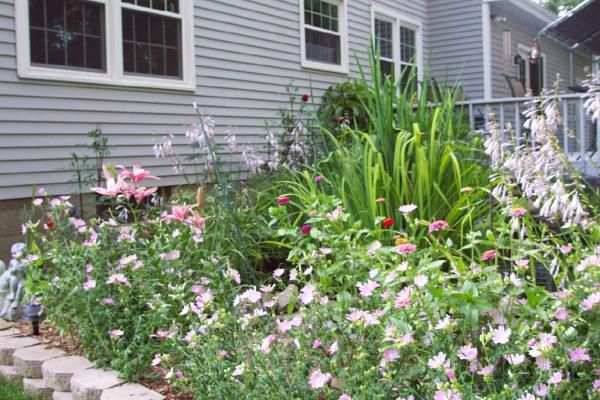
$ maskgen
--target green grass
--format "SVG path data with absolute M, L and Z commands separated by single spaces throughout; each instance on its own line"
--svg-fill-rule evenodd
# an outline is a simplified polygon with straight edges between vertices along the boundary
M 10 383 L 1 378 L 0 379 L 0 400 L 39 400 L 39 397 L 34 396 L 25 394 L 23 392 L 21 385 L 19 384 Z

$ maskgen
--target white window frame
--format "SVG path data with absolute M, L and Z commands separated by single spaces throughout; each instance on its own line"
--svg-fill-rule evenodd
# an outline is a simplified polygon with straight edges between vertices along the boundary
M 394 11 L 378 5 L 371 5 L 371 33 L 373 40 L 375 37 L 375 19 L 381 19 L 389 22 L 393 22 L 393 42 L 394 68 L 395 80 L 400 78 L 401 65 L 412 65 L 406 60 L 401 60 L 400 47 L 400 28 L 404 27 L 415 31 L 415 36 L 417 76 L 419 82 L 422 82 L 424 75 L 423 46 L 422 31 L 422 21 L 413 17 Z
M 532 47 L 518 42 L 517 52 L 521 57 L 525 59 L 525 69 L 526 83 L 525 87 L 526 91 L 531 91 L 530 70 L 531 66 L 528 60 L 530 52 L 532 51 Z M 540 51 L 540 59 L 543 59 L 542 80 L 542 84 L 540 89 L 543 90 L 547 88 L 547 82 L 546 78 L 547 70 L 547 60 L 546 53 Z
M 194 91 L 196 86 L 194 46 L 194 12 L 193 1 L 180 0 L 180 10 L 178 14 L 165 11 L 153 10 L 116 0 L 87 0 L 105 5 L 105 31 L 106 71 L 83 71 L 79 69 L 57 68 L 46 66 L 32 65 L 30 56 L 29 9 L 27 0 L 16 0 L 15 5 L 15 12 L 17 59 L 17 73 L 20 78 L 95 84 L 131 87 Z M 130 75 L 125 73 L 124 68 L 122 34 L 122 12 L 123 8 L 177 18 L 181 20 L 182 67 L 182 78 L 165 78 L 154 76 Z
M 332 33 L 331 31 L 320 29 L 311 25 L 307 25 L 304 20 L 305 12 L 304 10 L 305 0 L 299 0 L 300 20 L 300 34 L 301 56 L 301 67 L 311 69 L 347 74 L 349 73 L 348 50 L 348 35 L 347 12 L 347 2 L 350 0 L 320 0 L 338 7 L 338 25 L 340 40 L 340 64 L 338 65 L 309 60 L 306 57 L 306 40 L 305 29 L 307 28 L 317 31 L 321 31 L 327 33 Z

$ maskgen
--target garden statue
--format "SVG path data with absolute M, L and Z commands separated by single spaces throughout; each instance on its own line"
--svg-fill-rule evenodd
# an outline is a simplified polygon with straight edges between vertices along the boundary
M 11 248 L 11 252 L 12 258 L 7 266 L 0 260 L 0 318 L 10 321 L 14 321 L 19 317 L 20 311 L 19 307 L 24 293 L 25 273 L 25 263 L 20 260 L 25 249 L 25 243 L 15 243 Z

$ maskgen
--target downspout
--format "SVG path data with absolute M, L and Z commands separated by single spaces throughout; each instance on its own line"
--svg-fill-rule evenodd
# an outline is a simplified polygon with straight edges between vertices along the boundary
M 482 3 L 482 21 L 483 53 L 483 60 L 484 100 L 488 101 L 492 99 L 492 66 L 491 43 L 491 21 L 490 0 L 484 0 Z
M 569 51 L 569 85 L 572 86 L 574 85 L 574 48 L 570 46 Z

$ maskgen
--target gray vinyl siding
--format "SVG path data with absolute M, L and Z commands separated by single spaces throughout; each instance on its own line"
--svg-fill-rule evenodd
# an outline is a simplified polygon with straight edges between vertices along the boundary
M 517 76 L 517 67 L 512 60 L 518 53 L 518 45 L 531 46 L 539 31 L 546 25 L 540 22 L 534 23 L 526 16 L 502 14 L 507 17 L 506 22 L 492 22 L 492 78 L 493 98 L 510 97 L 510 91 L 505 80 L 504 76 L 503 31 L 511 31 L 511 59 L 509 60 L 510 68 L 507 72 L 512 76 Z M 569 51 L 564 45 L 544 36 L 540 44 L 540 51 L 546 55 L 546 88 L 552 88 L 556 81 L 558 76 L 560 77 L 559 86 L 560 90 L 566 90 L 569 85 Z M 591 65 L 589 57 L 576 52 L 574 59 L 574 83 L 580 83 L 586 75 L 583 69 Z
M 428 23 L 429 29 L 429 65 L 430 75 L 440 83 L 452 86 L 458 83 L 464 90 L 468 99 L 478 99 L 483 97 L 483 73 L 482 32 L 482 0 L 430 0 L 428 5 L 429 15 Z
M 85 133 L 99 125 L 108 136 L 111 147 L 109 162 L 128 165 L 139 163 L 161 177 L 160 185 L 182 184 L 182 180 L 165 161 L 154 159 L 152 152 L 154 134 L 175 133 L 174 147 L 178 153 L 188 152 L 184 136 L 185 125 L 195 121 L 191 103 L 196 101 L 204 113 L 212 116 L 217 125 L 218 141 L 222 142 L 226 129 L 232 129 L 237 135 L 239 152 L 248 144 L 263 145 L 265 121 L 277 122 L 277 111 L 287 104 L 286 86 L 292 81 L 300 88 L 300 94 L 312 92 L 317 100 L 330 85 L 358 76 L 357 58 L 367 68 L 366 48 L 371 30 L 371 4 L 376 4 L 423 21 L 423 42 L 426 49 L 428 41 L 426 1 L 366 0 L 349 0 L 348 17 L 350 75 L 308 70 L 300 67 L 299 0 L 195 0 L 195 51 L 197 87 L 195 92 L 144 89 L 19 79 L 16 69 L 14 2 L 23 0 L 0 0 L 0 199 L 29 197 L 32 185 L 43 186 L 53 194 L 66 193 L 72 191 L 71 174 L 68 170 L 70 153 L 84 153 L 89 142 Z M 239 153 L 227 157 L 232 162 L 226 168 L 234 172 L 243 170 Z

